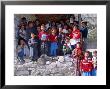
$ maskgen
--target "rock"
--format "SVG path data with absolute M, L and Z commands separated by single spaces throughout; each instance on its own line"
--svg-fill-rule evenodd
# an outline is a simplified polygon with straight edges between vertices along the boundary
M 49 65 L 51 62 L 50 61 L 46 61 L 46 65 Z
M 64 58 L 65 61 L 72 61 L 74 60 L 70 57 L 69 56 L 71 55 L 66 55 Z
M 46 64 L 46 60 L 43 58 L 39 58 L 37 61 L 37 63 L 41 65 L 45 65 Z
M 59 56 L 58 59 L 59 62 L 64 62 L 64 57 L 63 56 Z
M 65 62 L 65 64 L 69 67 L 70 67 L 74 64 L 71 62 Z
M 56 62 L 52 62 L 52 63 L 48 65 L 48 69 L 49 67 L 51 69 L 56 67 L 57 66 Z

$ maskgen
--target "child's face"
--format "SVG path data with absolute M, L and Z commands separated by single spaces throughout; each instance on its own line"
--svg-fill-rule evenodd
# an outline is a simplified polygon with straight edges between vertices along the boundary
M 22 31 L 24 28 L 23 24 L 21 27 Z
M 69 39 L 66 39 L 66 42 L 69 42 Z
M 85 57 L 89 57 L 89 53 L 86 52 L 85 55 Z
M 33 27 L 33 23 L 30 23 L 29 26 L 31 29 Z
M 74 32 L 77 28 L 75 25 L 73 28 L 73 30 Z
M 34 34 L 31 34 L 31 37 L 34 38 L 35 37 Z
M 97 53 L 93 53 L 93 56 L 96 57 L 97 57 Z
M 77 43 L 76 48 L 80 48 L 80 44 L 78 44 Z
M 62 28 L 59 28 L 59 32 L 62 32 Z
M 22 40 L 20 40 L 20 45 L 24 45 L 24 41 Z
M 45 27 L 43 26 L 41 26 L 41 30 L 44 31 L 45 31 Z
M 37 31 L 40 32 L 41 28 L 40 30 L 40 27 L 37 27 Z

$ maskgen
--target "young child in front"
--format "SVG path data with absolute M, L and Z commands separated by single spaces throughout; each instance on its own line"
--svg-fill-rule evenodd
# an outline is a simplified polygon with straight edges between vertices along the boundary
M 31 39 L 29 39 L 28 43 L 30 47 L 30 55 L 31 61 L 36 61 L 38 58 L 38 51 L 37 44 L 38 46 L 38 41 L 35 37 L 35 34 L 33 33 L 31 33 Z
M 97 70 L 97 51 L 93 51 L 93 55 L 92 53 L 93 57 L 92 56 L 93 65 L 92 76 L 96 76 Z
M 81 75 L 80 72 L 80 62 L 83 57 L 83 54 L 80 42 L 79 41 L 76 45 L 75 49 L 72 51 L 72 57 L 75 62 L 76 60 L 77 66 L 77 75 Z
M 26 54 L 25 49 L 26 48 L 24 39 L 20 38 L 18 41 L 17 53 L 18 55 L 17 54 L 19 62 L 22 64 L 26 63 L 25 62 L 24 57 L 25 59 Z M 28 48 L 28 47 L 27 46 L 27 48 Z
M 51 42 L 50 51 L 50 55 L 55 57 L 56 55 L 57 57 L 57 52 L 58 46 L 57 41 L 56 28 L 52 28 L 51 33 L 49 37 L 49 41 Z
M 84 55 L 84 58 L 81 60 L 80 65 L 80 69 L 82 73 L 82 76 L 92 76 L 91 73 L 93 69 L 93 66 L 91 58 L 89 57 L 90 53 L 89 51 L 86 51 Z
M 63 50 L 64 56 L 67 54 L 71 54 L 72 49 L 71 46 L 70 39 L 71 38 L 67 37 L 65 38 L 65 42 L 63 46 Z

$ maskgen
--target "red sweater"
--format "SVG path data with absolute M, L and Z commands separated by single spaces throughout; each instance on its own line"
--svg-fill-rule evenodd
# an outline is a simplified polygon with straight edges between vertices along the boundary
M 42 41 L 46 41 L 48 38 L 48 34 L 45 32 L 43 32 L 41 31 L 38 36 L 40 40 L 41 38 Z
M 53 34 L 49 35 L 49 40 L 52 42 L 56 42 L 57 40 L 57 36 L 55 35 L 51 35 Z
M 82 61 L 81 59 L 80 66 L 81 70 L 84 72 L 88 72 L 92 70 L 93 69 L 93 65 L 91 60 L 87 60 L 83 59 Z
M 79 30 L 77 30 L 73 31 L 70 35 L 70 39 L 71 38 L 79 39 L 81 36 L 81 34 Z

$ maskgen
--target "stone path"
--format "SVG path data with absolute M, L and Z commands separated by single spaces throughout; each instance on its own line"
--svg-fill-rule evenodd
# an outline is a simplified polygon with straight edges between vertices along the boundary
M 14 71 L 15 69 L 14 74 L 16 76 L 76 76 L 76 64 L 74 60 L 67 55 L 66 57 L 65 55 L 65 59 L 63 56 L 59 56 L 55 58 L 52 60 L 52 58 L 47 56 L 44 56 L 47 58 L 43 59 L 42 57 L 39 58 L 37 62 L 33 63 L 34 62 L 29 62 L 29 59 L 24 59 L 27 61 L 22 65 L 18 62 L 16 61 L 18 60 L 15 60 L 15 64 Z

